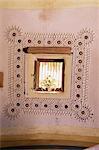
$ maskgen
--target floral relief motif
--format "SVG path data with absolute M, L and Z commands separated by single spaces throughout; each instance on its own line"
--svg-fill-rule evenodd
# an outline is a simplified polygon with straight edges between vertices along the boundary
M 92 42 L 94 39 L 94 32 L 89 29 L 86 28 L 82 30 L 78 33 L 77 38 L 78 39 L 80 39 L 85 45 L 89 45 L 91 42 L 92 44 Z
M 69 33 L 63 33 L 65 34 L 57 33 L 48 33 L 50 34 L 42 33 L 22 33 L 21 29 L 19 27 L 13 26 L 8 28 L 5 35 L 8 41 L 10 47 L 9 50 L 9 57 L 8 66 L 9 70 L 8 75 L 9 73 L 8 82 L 8 87 L 9 91 L 8 96 L 9 100 L 9 104 L 5 105 L 4 106 L 3 112 L 5 116 L 12 120 L 16 119 L 17 118 L 21 115 L 20 112 L 27 113 L 32 113 L 36 115 L 38 114 L 45 115 L 60 115 L 62 116 L 67 115 L 71 117 L 72 116 L 78 120 L 81 121 L 86 121 L 90 119 L 92 119 L 93 115 L 91 108 L 85 103 L 87 103 L 88 81 L 88 77 L 89 73 L 88 71 L 90 58 L 90 54 L 89 45 L 93 43 L 94 37 L 94 32 L 89 29 L 83 29 L 76 35 Z M 24 66 L 24 61 L 25 61 L 23 49 L 25 47 L 30 47 L 28 46 L 41 47 L 71 47 L 73 55 L 72 64 L 72 78 L 71 91 L 71 95 L 69 99 L 57 98 L 59 99 L 53 98 L 38 98 L 40 97 L 33 98 L 25 97 L 24 80 L 25 82 L 24 71 L 25 67 Z M 49 82 L 49 86 L 53 86 Z M 20 102 L 21 104 L 21 110 L 20 107 Z M 45 82 L 41 84 L 45 84 Z M 11 103 L 10 101 L 11 98 Z
M 20 109 L 13 104 L 15 103 L 10 103 L 6 105 L 5 104 L 3 111 L 4 116 L 5 116 L 11 120 L 14 120 L 19 117 L 20 113 Z
M 76 118 L 80 121 L 87 121 L 88 119 L 93 117 L 93 113 L 92 113 L 90 108 L 89 107 L 85 105 L 86 106 L 81 105 L 83 106 L 77 111 L 74 111 L 74 114 L 75 118 Z
M 17 36 L 21 36 L 22 32 L 20 28 L 15 26 L 11 26 L 10 28 L 9 26 L 5 33 L 5 35 L 9 43 L 14 43 Z

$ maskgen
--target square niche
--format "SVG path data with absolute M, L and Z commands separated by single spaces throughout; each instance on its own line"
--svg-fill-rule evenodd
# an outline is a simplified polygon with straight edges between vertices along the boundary
M 63 92 L 64 90 L 64 59 L 38 59 L 38 57 L 36 62 L 35 60 L 35 72 L 34 87 L 33 86 L 34 90 L 44 92 L 44 93 L 47 92 L 54 93 L 59 92 Z
M 67 47 L 66 48 L 56 47 L 31 47 L 27 48 L 22 49 L 25 53 L 25 95 L 28 97 L 35 97 L 54 98 L 60 98 L 58 97 L 65 98 L 70 98 L 71 77 L 71 73 L 72 67 L 71 69 L 72 63 L 72 57 L 71 48 Z

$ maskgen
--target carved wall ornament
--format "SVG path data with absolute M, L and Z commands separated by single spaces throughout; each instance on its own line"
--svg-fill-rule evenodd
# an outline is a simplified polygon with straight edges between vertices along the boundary
M 76 35 L 69 33 L 36 33 L 23 33 L 20 27 L 14 26 L 10 26 L 6 31 L 6 32 L 5 36 L 8 42 L 9 46 L 8 70 L 8 98 L 9 100 L 8 104 L 4 105 L 3 110 L 3 114 L 10 119 L 13 120 L 17 118 L 21 115 L 25 113 L 31 113 L 35 115 L 46 115 L 53 115 L 57 116 L 58 115 L 65 116 L 67 115 L 73 118 L 73 117 L 79 120 L 80 121 L 85 122 L 93 118 L 93 112 L 89 105 L 87 101 L 88 99 L 88 84 L 89 72 L 90 50 L 90 46 L 92 43 L 94 39 L 94 34 L 91 30 L 86 28 L 81 30 L 77 35 Z M 33 98 L 26 97 L 24 91 L 24 68 L 25 70 L 24 63 L 24 55 L 23 48 L 28 47 L 71 47 L 72 49 L 73 54 L 72 67 L 72 76 L 71 91 L 71 95 L 69 99 L 61 98 L 56 99 L 54 98 L 41 98 L 37 97 Z

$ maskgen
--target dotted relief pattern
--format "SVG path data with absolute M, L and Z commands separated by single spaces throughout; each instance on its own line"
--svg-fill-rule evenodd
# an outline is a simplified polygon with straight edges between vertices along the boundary
M 89 73 L 90 51 L 90 46 L 92 43 L 94 39 L 94 32 L 89 29 L 86 28 L 81 30 L 81 31 L 75 35 L 71 33 L 48 33 L 50 34 L 42 33 L 23 33 L 21 28 L 16 26 L 11 26 L 6 30 L 5 35 L 6 38 L 9 46 L 8 59 L 8 97 L 9 101 L 8 104 L 4 105 L 3 108 L 3 112 L 4 116 L 11 120 L 14 120 L 19 118 L 21 114 L 27 113 L 31 113 L 35 115 L 53 115 L 57 116 L 58 115 L 65 116 L 67 115 L 76 119 L 80 121 L 85 122 L 89 120 L 90 119 L 92 120 L 94 114 L 91 108 L 87 103 L 88 97 L 87 98 L 88 92 L 88 79 Z M 29 98 L 25 97 L 24 90 L 24 84 L 25 78 L 24 74 L 25 70 L 24 61 L 25 61 L 23 49 L 25 47 L 33 47 L 31 46 L 36 47 L 71 47 L 72 49 L 73 56 L 72 65 L 72 76 L 71 91 L 71 95 L 69 99 L 61 98 L 55 99 L 57 98 L 38 98 L 40 97 L 33 98 Z

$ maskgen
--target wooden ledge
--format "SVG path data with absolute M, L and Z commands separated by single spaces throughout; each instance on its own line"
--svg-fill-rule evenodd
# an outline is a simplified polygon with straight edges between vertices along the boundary
M 21 146 L 25 146 L 40 145 L 60 145 L 84 147 L 90 147 L 99 144 L 99 129 L 97 128 L 84 128 L 80 127 L 64 126 L 47 126 L 49 127 L 43 126 L 42 125 L 38 127 L 26 128 L 7 128 L 1 129 L 2 133 L 0 140 L 1 147 Z
M 39 54 L 71 54 L 71 48 L 69 47 L 26 47 L 28 48 L 23 48 L 23 51 L 26 53 Z
M 18 146 L 24 146 L 41 145 L 59 145 L 72 146 L 85 147 L 89 147 L 93 146 L 97 144 L 99 144 L 99 137 L 97 137 L 93 136 L 93 137 L 88 136 L 84 137 L 86 136 L 72 135 L 74 136 L 69 135 L 49 134 L 31 134 L 27 135 L 9 135 L 1 136 L 1 144 L 0 146 L 3 147 L 9 147 L 13 146 L 11 147 Z
M 0 88 L 4 87 L 3 86 L 3 72 L 0 72 Z

